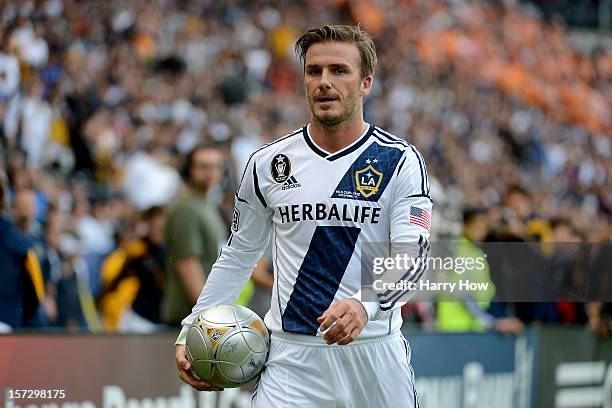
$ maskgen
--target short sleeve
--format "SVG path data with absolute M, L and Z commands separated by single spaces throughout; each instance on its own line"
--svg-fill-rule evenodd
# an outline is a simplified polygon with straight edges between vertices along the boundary
M 202 235 L 199 230 L 200 226 L 198 220 L 198 215 L 195 210 L 187 206 L 181 206 L 174 209 L 172 214 L 168 218 L 166 227 L 167 243 L 173 256 L 178 259 L 182 259 L 190 257 L 199 257 L 203 254 L 204 244 L 202 241 Z

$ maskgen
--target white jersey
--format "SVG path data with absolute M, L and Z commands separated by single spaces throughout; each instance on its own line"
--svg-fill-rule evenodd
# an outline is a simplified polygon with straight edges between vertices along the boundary
M 423 158 L 413 146 L 371 124 L 366 132 L 352 144 L 335 153 L 328 153 L 315 144 L 306 126 L 257 150 L 248 161 L 237 193 L 231 236 L 213 267 L 193 312 L 182 321 L 187 327 L 202 310 L 217 304 L 234 304 L 254 267 L 271 242 L 274 279 L 271 307 L 265 317 L 265 323 L 271 331 L 320 336 L 316 319 L 334 302 L 351 297 L 361 299 L 361 245 L 368 243 L 389 243 L 387 255 L 391 255 L 395 244 L 405 242 L 418 243 L 424 257 L 428 249 L 429 230 L 422 217 L 410 218 L 411 211 L 420 210 L 429 215 L 432 209 L 427 172 Z M 359 337 L 379 337 L 399 331 L 401 324 L 400 311 L 393 312 L 407 299 L 396 292 L 379 294 L 378 301 L 364 304 L 369 316 L 369 321 Z M 422 278 L 426 262 L 411 274 L 413 280 Z M 176 343 L 184 343 L 183 335 Z

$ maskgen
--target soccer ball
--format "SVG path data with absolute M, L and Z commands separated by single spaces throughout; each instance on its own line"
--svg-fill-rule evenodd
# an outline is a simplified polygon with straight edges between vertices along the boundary
M 261 319 L 252 311 L 248 308 L 236 305 L 217 305 L 205 310 L 198 316 L 190 327 L 187 334 L 186 347 L 187 356 L 191 363 L 194 374 L 201 379 L 219 387 L 226 388 L 237 387 L 255 378 L 263 369 L 267 357 L 269 346 L 269 335 L 266 327 Z

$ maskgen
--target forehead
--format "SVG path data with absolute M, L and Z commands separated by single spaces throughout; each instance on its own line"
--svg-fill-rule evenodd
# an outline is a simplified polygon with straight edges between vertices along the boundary
M 220 152 L 216 150 L 207 148 L 203 149 L 199 149 L 194 153 L 193 157 L 193 161 L 201 162 L 206 161 L 213 161 L 220 160 L 221 156 Z
M 308 48 L 305 58 L 305 65 L 325 65 L 342 64 L 351 65 L 355 67 L 359 67 L 361 63 L 361 57 L 357 44 L 344 42 L 330 41 L 329 42 L 315 43 Z
M 34 202 L 35 198 L 35 195 L 33 191 L 29 190 L 20 190 L 15 193 L 14 200 L 14 202 L 24 203 L 27 202 Z

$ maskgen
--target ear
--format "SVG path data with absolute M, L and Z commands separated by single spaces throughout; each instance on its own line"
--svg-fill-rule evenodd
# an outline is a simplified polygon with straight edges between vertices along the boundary
M 361 86 L 360 93 L 362 97 L 366 97 L 370 93 L 373 82 L 373 76 L 371 75 L 366 75 L 361 81 Z

